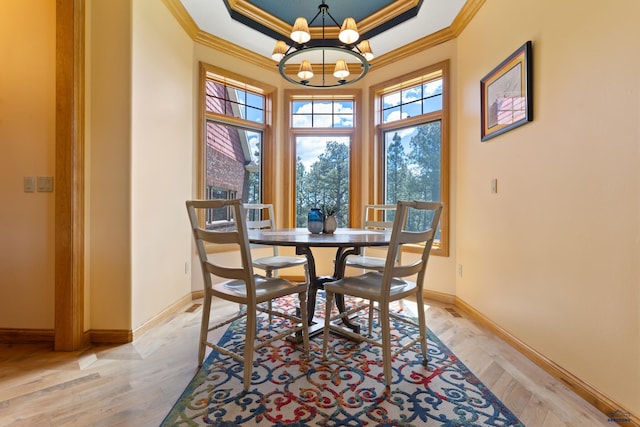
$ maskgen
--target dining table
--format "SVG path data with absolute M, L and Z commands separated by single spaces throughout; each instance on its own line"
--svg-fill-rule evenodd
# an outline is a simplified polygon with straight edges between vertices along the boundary
M 331 234 L 326 233 L 314 234 L 310 232 L 305 228 L 292 228 L 290 229 L 258 229 L 248 230 L 248 240 L 253 244 L 295 247 L 296 255 L 304 255 L 308 262 L 309 282 L 309 289 L 307 301 L 307 308 L 310 336 L 315 336 L 322 332 L 325 323 L 316 317 L 316 300 L 318 290 L 323 289 L 325 283 L 341 279 L 344 275 L 346 260 L 348 256 L 359 255 L 363 247 L 382 247 L 390 245 L 391 230 L 379 230 L 359 228 L 338 228 Z M 313 250 L 319 248 L 336 248 L 333 270 L 333 274 L 321 276 L 317 274 L 316 263 Z M 360 325 L 352 322 L 345 316 L 341 322 L 356 333 L 360 333 Z M 336 295 L 336 305 L 341 314 L 346 311 L 344 295 Z

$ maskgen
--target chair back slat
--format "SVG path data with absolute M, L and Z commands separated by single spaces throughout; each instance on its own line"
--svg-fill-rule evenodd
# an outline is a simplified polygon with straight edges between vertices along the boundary
M 197 200 L 187 201 L 186 204 L 193 233 L 201 264 L 205 290 L 211 287 L 211 274 L 220 278 L 227 279 L 241 280 L 245 282 L 247 295 L 250 300 L 255 299 L 255 283 L 246 225 L 243 220 L 244 214 L 241 200 L 236 199 L 232 200 Z M 216 209 L 229 208 L 232 213 L 232 222 L 221 229 L 207 229 L 201 225 L 199 218 L 205 218 L 197 212 L 201 210 Z M 234 245 L 240 254 L 240 266 L 235 266 L 224 265 L 214 257 L 210 258 L 207 253 L 207 245 Z
M 383 274 L 383 282 L 382 295 L 390 293 L 391 279 L 396 278 L 402 278 L 418 274 L 416 282 L 421 291 L 430 251 L 436 234 L 443 205 L 439 202 L 410 201 L 399 201 L 397 205 L 387 257 Z M 421 212 L 432 212 L 430 222 L 424 226 L 422 230 L 410 230 L 406 228 L 410 211 Z M 402 250 L 403 245 L 423 245 L 421 257 L 417 260 L 404 264 L 398 262 L 398 255 Z
M 393 225 L 393 219 L 387 219 L 387 213 L 393 213 L 396 209 L 396 204 L 367 204 L 364 208 L 363 228 L 382 229 L 392 229 Z
M 274 209 L 272 204 L 260 203 L 261 204 L 255 203 L 251 204 L 245 203 L 243 206 L 246 212 L 246 224 L 248 230 L 258 229 L 265 230 L 275 229 Z M 274 245 L 271 246 L 274 256 L 278 256 L 278 247 Z M 250 246 L 255 249 L 267 247 L 265 245 L 254 245 Z

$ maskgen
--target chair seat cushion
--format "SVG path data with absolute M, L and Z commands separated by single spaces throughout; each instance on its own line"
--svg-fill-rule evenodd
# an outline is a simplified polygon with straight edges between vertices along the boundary
M 379 300 L 381 296 L 382 282 L 383 274 L 378 272 L 369 272 L 362 275 L 350 277 L 346 277 L 337 281 L 325 283 L 325 290 L 340 294 L 342 293 L 366 299 Z M 391 283 L 390 294 L 392 301 L 395 296 L 405 295 L 416 289 L 416 284 L 412 282 L 407 281 L 397 278 L 393 278 Z
M 294 266 L 303 265 L 307 262 L 306 258 L 298 257 L 276 256 L 270 256 L 268 257 L 264 257 L 253 259 L 252 263 L 256 267 L 261 268 L 265 268 L 269 267 L 278 269 L 279 268 L 293 267 Z

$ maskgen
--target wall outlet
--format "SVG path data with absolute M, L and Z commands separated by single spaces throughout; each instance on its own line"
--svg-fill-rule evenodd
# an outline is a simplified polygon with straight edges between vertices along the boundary
M 457 272 L 459 277 L 462 277 L 463 273 L 463 266 L 462 264 L 458 264 L 457 268 Z
M 498 191 L 497 183 L 497 179 L 495 178 L 491 180 L 491 193 L 496 194 Z

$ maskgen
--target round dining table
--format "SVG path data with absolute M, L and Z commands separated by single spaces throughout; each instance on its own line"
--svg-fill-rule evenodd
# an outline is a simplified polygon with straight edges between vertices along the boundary
M 362 247 L 379 246 L 388 246 L 391 235 L 391 230 L 377 230 L 357 228 L 337 228 L 333 234 L 312 234 L 305 228 L 295 228 L 291 229 L 282 229 L 248 230 L 249 243 L 267 245 L 296 247 L 296 255 L 303 255 L 307 257 L 310 283 L 307 304 L 310 336 L 316 335 L 322 332 L 323 323 L 315 319 L 315 314 L 317 291 L 324 288 L 324 283 L 337 280 L 343 277 L 347 257 L 351 255 L 359 255 Z M 312 248 L 336 248 L 333 276 L 318 276 L 316 272 L 316 265 Z M 341 313 L 345 311 L 344 296 L 336 294 L 336 304 Z M 359 334 L 359 325 L 351 322 L 345 316 L 343 324 Z

